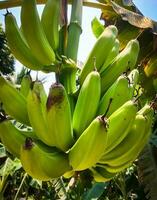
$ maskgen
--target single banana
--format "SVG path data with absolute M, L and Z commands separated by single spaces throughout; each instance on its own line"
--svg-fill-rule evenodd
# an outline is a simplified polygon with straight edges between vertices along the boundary
M 32 79 L 30 74 L 25 74 L 27 75 L 23 75 L 25 76 L 23 77 L 21 82 L 20 93 L 27 98 L 29 92 L 32 84 Z
M 116 38 L 115 43 L 111 51 L 105 61 L 103 65 L 100 70 L 100 74 L 111 64 L 114 59 L 119 53 L 120 43 L 118 39 L 117 40 Z
M 100 76 L 98 72 L 96 71 L 92 71 L 94 72 L 90 72 L 86 78 L 80 90 L 79 94 L 74 111 L 73 116 L 73 129 L 76 137 L 77 139 L 88 126 L 95 117 L 98 106 L 101 91 L 100 90 Z
M 8 151 L 15 156 L 19 158 L 20 156 L 20 150 L 21 146 L 24 142 L 27 136 L 28 137 L 35 137 L 33 133 L 34 132 L 21 130 L 15 127 L 12 122 L 6 119 L 5 120 L 0 122 L 0 138 L 2 142 Z
M 132 96 L 130 95 L 131 91 L 130 92 L 131 88 L 127 77 L 123 75 L 121 75 L 113 84 L 107 91 L 101 99 L 99 105 L 97 113 L 97 115 L 105 114 L 105 112 L 107 117 L 108 117 L 121 106 L 126 102 L 132 99 Z
M 0 101 L 2 102 L 5 112 L 18 121 L 24 124 L 29 125 L 31 125 L 30 124 L 27 111 L 27 103 L 25 97 L 10 83 L 6 80 L 5 79 L 4 77 L 0 76 Z
M 157 68 L 156 67 L 157 63 L 156 52 L 155 55 L 152 56 L 146 65 L 145 67 L 144 65 L 144 71 L 147 77 L 155 76 L 157 72 Z
M 44 67 L 44 65 L 35 58 L 30 49 L 28 46 L 28 44 L 26 43 L 21 31 L 20 30 L 17 24 L 16 19 L 11 13 L 7 13 L 5 16 L 5 31 L 8 44 L 9 47 L 15 58 L 25 66 L 33 70 L 42 70 Z
M 67 94 L 65 90 L 64 86 L 58 83 L 54 83 L 50 88 L 48 97 L 46 105 L 47 109 L 46 114 L 46 118 L 48 130 L 49 137 L 50 141 L 52 137 L 52 140 L 57 148 L 62 149 L 60 150 L 67 151 L 73 144 L 73 135 L 71 119 L 71 111 L 69 102 Z
M 131 40 L 127 45 L 123 51 L 116 56 L 116 57 L 110 65 L 105 69 L 101 75 L 101 86 L 102 94 L 104 94 L 107 90 L 115 81 L 122 73 L 128 70 L 132 70 L 135 66 L 137 59 L 139 51 L 139 44 L 137 40 Z M 133 56 L 134 54 L 134 58 Z
M 69 158 L 70 164 L 73 168 L 74 171 L 77 171 L 84 170 L 91 167 L 97 163 L 101 157 L 104 151 L 106 144 L 107 134 L 107 122 L 104 116 L 98 116 L 98 117 L 94 119 L 88 127 L 82 134 L 78 139 L 74 145 L 72 147 L 69 152 Z
M 104 168 L 106 170 L 110 173 L 116 174 L 121 172 L 132 165 L 132 162 L 129 160 L 128 162 L 124 163 L 121 165 L 115 166 L 117 167 L 113 166 L 112 166 L 108 164 L 98 164 L 98 167 Z
M 114 112 L 111 115 L 108 119 L 109 122 L 108 125 L 107 143 L 103 153 L 106 154 L 114 149 L 117 145 L 121 143 L 126 136 L 127 136 L 134 121 L 136 115 L 137 109 L 137 104 L 130 100 L 128 101 L 120 107 Z
M 56 51 L 58 49 L 59 45 L 59 21 L 60 11 L 61 1 L 59 0 L 47 0 L 47 1 L 44 7 L 41 18 L 41 22 L 46 36 L 49 43 L 52 49 Z
M 22 29 L 27 42 L 32 52 L 32 53 L 35 57 L 37 59 L 44 65 L 48 65 L 52 64 L 55 60 L 55 56 L 54 52 L 49 43 L 44 32 L 38 13 L 36 4 L 36 0 L 24 0 L 22 1 L 21 14 L 21 19 Z M 28 13 L 29 11 L 29 15 Z
M 82 69 L 80 76 L 80 81 L 81 85 L 82 85 L 86 77 L 90 72 L 94 70 L 94 67 L 96 67 L 98 71 L 99 71 L 107 57 L 111 51 L 114 45 L 115 41 L 118 31 L 116 27 L 112 25 L 110 26 L 108 26 L 99 37 L 96 42 L 87 59 Z M 95 61 L 95 66 L 94 64 Z
M 37 136 L 41 141 L 50 146 L 54 146 L 54 143 L 51 135 L 51 138 L 49 134 L 48 135 L 48 130 L 46 118 L 46 106 L 47 96 L 43 86 L 42 82 L 38 81 L 36 81 L 33 83 L 33 87 L 34 88 L 30 89 L 27 99 L 27 107 L 30 123 Z
M 116 176 L 116 173 L 111 173 L 106 170 L 105 167 L 101 167 L 97 166 L 97 167 L 90 168 L 91 172 L 92 170 L 93 177 L 96 182 L 105 182 L 109 181 Z
M 34 178 L 39 180 L 46 181 L 56 178 L 60 177 L 61 176 L 67 172 L 71 170 L 71 168 L 68 161 L 68 157 L 65 153 L 58 151 L 55 148 L 50 150 L 49 153 L 47 149 L 45 151 L 33 142 L 32 139 L 28 138 L 27 138 L 24 144 L 21 148 L 20 157 L 21 162 L 24 169 L 28 174 Z

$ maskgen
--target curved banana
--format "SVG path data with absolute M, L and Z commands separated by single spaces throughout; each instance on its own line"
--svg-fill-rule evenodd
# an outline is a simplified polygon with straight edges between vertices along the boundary
M 136 63 L 138 54 L 139 52 L 139 44 L 137 40 L 131 40 L 127 45 L 123 51 L 117 55 L 117 56 L 111 64 L 105 69 L 101 75 L 101 86 L 102 94 L 104 94 L 107 90 L 115 81 L 122 73 L 128 70 L 132 70 L 134 67 Z
M 126 136 L 127 136 L 134 121 L 137 111 L 137 104 L 130 100 L 128 101 L 120 107 L 114 112 L 111 115 L 108 119 L 109 122 L 108 125 L 107 143 L 103 153 L 106 154 L 114 149 L 117 145 L 121 143 Z
M 66 173 L 66 172 L 71 170 L 71 168 L 68 161 L 68 157 L 65 153 L 57 151 L 55 148 L 48 152 L 46 148 L 45 152 L 44 149 L 39 147 L 39 146 L 34 143 L 33 143 L 32 139 L 28 138 L 27 138 L 24 144 L 21 148 L 20 157 L 21 162 L 24 169 L 28 174 L 34 178 L 39 180 L 46 181 L 59 177 Z
M 73 144 L 73 135 L 71 119 L 71 111 L 69 102 L 67 94 L 65 90 L 64 86 L 58 83 L 56 83 L 52 85 L 49 91 L 49 93 L 46 105 L 47 108 L 46 113 L 46 118 L 48 130 L 49 137 L 49 141 L 51 137 L 52 139 L 52 140 L 57 148 L 62 149 L 60 150 L 67 151 Z
M 130 95 L 131 91 L 130 92 L 131 88 L 127 77 L 123 75 L 121 75 L 113 84 L 107 91 L 101 99 L 99 105 L 97 113 L 97 115 L 100 115 L 106 113 L 107 118 L 108 117 L 121 106 L 126 102 L 132 99 L 132 96 Z
M 44 7 L 41 18 L 41 23 L 43 27 L 45 34 L 49 43 L 53 50 L 57 50 L 59 46 L 59 21 L 60 11 L 61 1 L 59 0 L 47 0 L 47 1 Z
M 11 13 L 7 13 L 5 16 L 5 31 L 8 44 L 9 47 L 11 51 L 15 57 L 20 62 L 25 66 L 33 70 L 42 70 L 44 67 L 44 65 L 35 58 L 31 51 L 31 50 L 26 43 L 20 30 L 17 24 L 16 19 Z
M 6 119 L 6 120 L 0 122 L 0 138 L 2 142 L 8 151 L 15 156 L 19 158 L 20 156 L 20 150 L 21 146 L 24 142 L 27 136 L 28 137 L 35 137 L 33 132 L 29 131 L 24 131 L 19 129 L 14 126 L 12 122 Z
M 92 171 L 93 177 L 96 182 L 106 182 L 110 180 L 116 176 L 116 173 L 111 173 L 106 170 L 105 167 L 101 167 L 97 166 L 89 169 Z
M 105 153 L 101 159 L 100 158 L 100 163 L 109 164 L 113 166 L 115 162 L 115 165 L 120 165 L 124 163 L 128 159 L 126 158 L 130 159 L 130 150 L 133 154 L 133 150 L 137 148 L 135 147 L 139 144 L 138 143 L 142 142 L 142 140 L 144 136 L 145 132 L 146 118 L 142 115 L 137 115 L 131 128 L 128 134 L 127 135 L 120 144 L 119 144 L 111 151 L 106 154 Z
M 50 135 L 48 134 L 48 130 L 46 118 L 46 106 L 47 96 L 43 86 L 42 82 L 38 81 L 36 81 L 33 83 L 33 87 L 30 91 L 27 98 L 27 107 L 30 123 L 37 136 L 41 141 L 50 146 L 54 146 L 54 141 Z
M 20 92 L 23 96 L 27 97 L 29 92 L 32 85 L 32 79 L 30 75 L 31 74 L 28 74 L 24 75 L 24 77 L 22 79 L 21 83 Z
M 116 38 L 115 43 L 111 51 L 107 57 L 103 65 L 100 70 L 100 74 L 112 63 L 114 59 L 119 53 L 120 43 L 118 39 L 117 40 Z
M 5 112 L 18 121 L 24 124 L 29 125 L 31 125 L 30 124 L 27 111 L 27 103 L 25 97 L 10 83 L 1 76 L 0 77 L 0 101 L 2 102 Z
M 107 27 L 106 27 L 102 34 L 99 37 L 96 42 L 87 59 L 82 69 L 80 76 L 80 84 L 82 85 L 86 77 L 90 72 L 94 70 L 95 66 L 96 67 L 98 71 L 99 71 L 107 57 L 111 51 L 114 45 L 115 41 L 118 31 L 116 27 L 112 25 Z M 94 62 L 96 62 L 96 63 L 94 66 Z
M 95 117 L 98 106 L 101 91 L 100 90 L 100 76 L 98 72 L 94 71 L 92 72 L 90 72 L 86 78 L 80 90 L 79 94 L 75 107 L 73 115 L 73 129 L 76 137 L 77 139 L 88 126 L 94 118 Z
M 151 133 L 151 129 L 153 116 L 153 110 L 150 111 L 150 112 L 145 115 L 138 114 L 136 117 L 135 121 L 128 135 L 127 136 L 117 147 L 107 154 L 103 156 L 102 161 L 103 164 L 107 164 L 109 166 L 105 168 L 110 172 L 119 172 L 130 166 L 133 162 L 138 156 L 148 141 L 149 137 Z
M 53 50 L 48 42 L 42 26 L 40 20 L 37 9 L 36 2 L 35 0 L 24 0 L 22 1 L 21 14 L 21 19 L 22 29 L 27 42 L 32 52 L 36 59 L 44 65 L 48 65 L 52 64 L 55 60 L 55 55 Z
M 104 151 L 106 144 L 107 134 L 107 123 L 106 119 L 102 116 L 98 116 L 97 118 L 93 120 L 86 130 L 85 130 L 72 147 L 69 152 L 69 158 L 70 164 L 76 172 L 77 171 L 78 171 L 86 169 L 91 167 L 98 162 L 102 155 Z

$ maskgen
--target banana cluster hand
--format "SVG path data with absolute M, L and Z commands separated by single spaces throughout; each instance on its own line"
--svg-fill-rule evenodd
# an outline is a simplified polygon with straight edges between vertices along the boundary
M 30 75 L 25 76 L 22 81 L 20 90 L 18 90 L 2 76 L 0 76 L 0 101 L 6 114 L 2 117 L 0 112 L 0 138 L 8 151 L 18 157 L 27 173 L 33 177 L 45 181 L 61 176 L 70 177 L 76 172 L 89 169 L 93 175 L 95 181 L 107 181 L 113 178 L 118 173 L 128 167 L 136 159 L 148 140 L 151 133 L 151 127 L 153 119 L 153 107 L 148 103 L 143 107 L 140 106 L 136 97 L 137 93 L 139 72 L 135 67 L 139 51 L 139 44 L 136 39 L 129 41 L 125 48 L 119 53 L 119 42 L 117 38 L 118 31 L 116 27 L 112 25 L 107 27 L 97 40 L 86 61 L 83 67 L 74 79 L 78 81 L 76 86 L 76 81 L 72 81 L 78 90 L 75 94 L 67 93 L 65 85 L 58 82 L 52 84 L 47 95 L 42 82 L 38 80 L 33 82 Z M 21 29 L 18 28 L 15 17 L 10 13 L 7 13 L 5 17 L 7 39 L 12 52 L 17 59 L 28 68 L 36 70 L 45 70 L 55 71 L 54 63 L 56 62 L 56 55 L 59 43 L 59 35 L 58 31 L 60 0 L 48 0 L 45 6 L 40 20 L 37 9 L 35 0 L 23 0 L 21 11 Z M 8 116 L 30 128 L 32 131 L 27 131 L 21 130 L 15 126 Z M 65 70 L 64 75 L 64 79 L 69 76 L 69 70 Z
M 6 38 L 7 37 L 8 44 L 12 52 L 16 59 L 20 61 L 23 65 L 33 70 L 53 71 L 57 70 L 54 64 L 56 60 L 55 52 L 57 51 L 59 43 L 59 24 L 60 4 L 60 0 L 55 0 L 53 1 L 49 0 L 47 1 L 42 14 L 41 20 L 40 20 L 35 0 L 23 0 L 21 10 L 21 28 L 18 27 L 15 17 L 11 13 L 7 12 L 5 16 Z

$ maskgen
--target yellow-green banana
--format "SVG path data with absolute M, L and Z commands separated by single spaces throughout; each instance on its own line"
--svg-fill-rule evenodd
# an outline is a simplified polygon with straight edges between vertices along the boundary
M 53 50 L 48 42 L 41 23 L 40 20 L 37 9 L 36 2 L 35 0 L 24 0 L 22 1 L 21 14 L 21 19 L 22 29 L 27 42 L 32 52 L 36 59 L 37 59 L 44 65 L 48 65 L 52 64 L 55 60 L 55 55 Z
M 97 163 L 101 157 L 104 151 L 106 144 L 107 134 L 107 123 L 106 118 L 103 117 L 105 116 L 98 116 L 98 117 L 94 119 L 88 127 L 82 134 L 78 139 L 69 152 L 69 158 L 70 164 L 76 172 L 77 171 L 78 171 L 86 169 L 91 167 Z
M 20 62 L 25 66 L 33 70 L 42 70 L 44 67 L 44 65 L 35 58 L 27 44 L 17 24 L 16 19 L 11 13 L 7 13 L 5 16 L 5 31 L 8 44 L 9 47 L 11 51 L 15 57 Z
M 48 97 L 46 105 L 47 109 L 46 118 L 48 130 L 49 138 L 53 138 L 52 139 L 56 147 L 64 151 L 67 151 L 73 144 L 73 136 L 71 118 L 71 111 L 69 102 L 67 94 L 65 89 L 64 86 L 58 83 L 54 83 L 50 88 Z
M 107 117 L 109 116 L 127 101 L 132 99 L 132 96 L 130 95 L 131 91 L 130 92 L 131 88 L 127 77 L 123 75 L 121 75 L 113 84 L 107 91 L 101 99 L 99 105 L 97 113 L 98 115 L 105 114 L 105 112 Z
M 118 54 L 119 52 L 120 44 L 118 38 L 117 40 L 116 38 L 115 43 L 111 51 L 107 57 L 103 65 L 100 70 L 100 74 L 101 73 L 111 64 L 114 59 Z
M 115 41 L 118 31 L 116 27 L 112 25 L 110 26 L 108 26 L 99 37 L 96 42 L 87 59 L 84 65 L 80 75 L 80 81 L 81 85 L 82 85 L 86 77 L 90 72 L 94 70 L 95 66 L 96 67 L 98 71 L 99 71 L 107 57 L 111 51 L 114 45 Z
M 109 152 L 115 148 L 118 144 L 120 144 L 127 135 L 129 133 L 130 129 L 131 128 L 135 118 L 137 110 L 137 104 L 130 100 L 128 101 L 120 107 L 114 112 L 111 115 L 108 119 L 109 122 L 108 125 L 107 143 L 103 153 L 105 154 Z
M 73 129 L 76 137 L 77 139 L 88 126 L 95 117 L 98 106 L 101 91 L 100 90 L 100 76 L 98 72 L 96 71 L 92 71 L 94 72 L 90 72 L 86 78 L 80 90 L 79 94 L 74 111 L 73 116 Z
M 23 96 L 27 97 L 29 92 L 32 85 L 32 79 L 30 75 L 31 74 L 25 74 L 27 75 L 23 75 L 25 76 L 23 77 L 21 82 L 20 93 L 24 95 Z
M 128 134 L 127 135 L 120 144 L 119 144 L 111 151 L 106 154 L 104 154 L 100 161 L 100 163 L 115 165 L 120 165 L 126 162 L 128 158 L 129 160 L 130 158 L 130 151 L 133 153 L 135 149 L 137 149 L 138 144 L 142 142 L 145 133 L 145 129 L 146 119 L 143 115 L 137 115 L 131 128 Z
M 30 89 L 27 99 L 27 107 L 30 123 L 37 136 L 41 141 L 50 146 L 54 146 L 54 143 L 51 135 L 51 138 L 49 134 L 48 133 L 46 118 L 45 113 L 46 115 L 46 104 L 47 96 L 45 92 L 43 84 L 39 81 L 35 81 L 33 84 L 33 87 L 34 88 Z
M 1 76 L 0 77 L 0 101 L 2 102 L 5 112 L 18 121 L 24 124 L 29 125 L 30 125 L 27 110 L 27 103 L 25 97 L 10 83 Z
M 99 166 L 95 167 L 89 169 L 92 171 L 93 177 L 96 182 L 106 182 L 110 180 L 116 176 L 116 173 L 111 173 L 106 170 L 105 167 L 102 167 Z
M 105 69 L 101 75 L 101 86 L 102 94 L 104 94 L 107 90 L 115 81 L 122 73 L 128 70 L 132 70 L 136 63 L 138 54 L 139 52 L 139 44 L 137 40 L 131 40 L 127 45 L 123 51 L 116 56 L 116 57 L 110 65 Z
M 44 152 L 44 149 L 35 144 L 30 138 L 27 138 L 24 144 L 21 148 L 20 157 L 21 162 L 24 169 L 28 174 L 34 178 L 39 180 L 46 181 L 59 177 L 66 173 L 66 172 L 71 170 L 71 168 L 68 161 L 68 157 L 65 153 L 57 151 L 57 149 L 52 149 L 48 152 L 47 148 Z
M 103 164 L 107 164 L 108 166 L 106 169 L 110 172 L 119 172 L 130 166 L 137 157 L 144 147 L 148 140 L 151 133 L 151 129 L 153 116 L 153 110 L 151 109 L 148 111 L 150 112 L 145 115 L 138 114 L 130 131 L 127 136 L 117 147 L 107 154 L 103 156 L 102 161 Z
M 27 136 L 28 137 L 34 137 L 34 135 L 31 131 L 27 131 L 21 130 L 15 127 L 12 123 L 12 122 L 6 119 L 3 120 L 5 121 L 1 121 L 0 124 L 0 138 L 2 142 L 8 151 L 15 156 L 19 158 L 20 156 L 20 150 L 21 146 L 24 142 Z
M 59 23 L 60 9 L 61 1 L 59 0 L 47 0 L 47 1 L 44 7 L 41 18 L 41 22 L 46 36 L 49 43 L 53 50 L 57 51 L 59 44 Z

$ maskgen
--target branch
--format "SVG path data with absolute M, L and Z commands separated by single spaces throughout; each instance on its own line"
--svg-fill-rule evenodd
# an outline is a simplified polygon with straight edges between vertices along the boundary
M 5 9 L 15 7 L 21 6 L 22 0 L 3 0 L 5 1 L 0 1 L 0 10 L 3 9 Z M 83 5 L 87 7 L 95 8 L 100 9 L 107 9 L 105 8 L 109 6 L 107 4 L 97 3 L 99 2 L 94 2 L 87 0 L 83 0 Z M 37 0 L 37 4 L 45 4 L 46 0 Z M 72 0 L 68 0 L 69 4 L 72 4 Z

